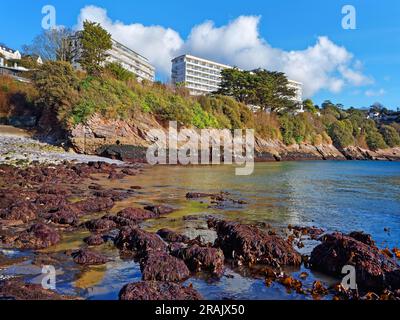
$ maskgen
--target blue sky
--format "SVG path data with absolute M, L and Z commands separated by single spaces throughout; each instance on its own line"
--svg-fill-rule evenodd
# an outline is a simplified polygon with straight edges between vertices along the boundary
M 107 29 L 119 40 L 123 40 L 133 49 L 147 56 L 157 66 L 159 79 L 167 81 L 170 56 L 182 52 L 193 53 L 243 67 L 261 65 L 275 69 L 285 69 L 292 77 L 305 82 L 307 92 L 318 104 L 327 99 L 349 106 L 366 107 L 377 101 L 393 109 L 400 107 L 400 18 L 400 0 L 337 0 L 323 1 L 309 0 L 295 1 L 291 0 L 203 1 L 155 1 L 94 0 L 90 2 L 82 0 L 63 1 L 59 0 L 24 0 L 3 3 L 0 15 L 0 41 L 11 47 L 19 49 L 41 31 L 42 7 L 51 3 L 57 10 L 57 24 L 72 27 L 78 24 L 78 18 L 93 17 L 100 22 L 107 21 Z M 352 4 L 357 10 L 357 30 L 344 30 L 341 25 L 342 15 L 341 10 L 344 4 Z M 288 58 L 292 62 L 288 67 L 285 63 Z M 202 36 L 207 37 L 207 41 L 201 42 Z M 82 11 L 88 5 L 96 6 Z M 214 24 L 204 24 L 210 20 Z

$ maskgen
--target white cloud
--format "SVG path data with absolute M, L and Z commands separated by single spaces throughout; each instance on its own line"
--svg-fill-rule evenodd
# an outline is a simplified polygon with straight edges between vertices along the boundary
M 340 92 L 346 85 L 359 86 L 370 84 L 374 81 L 362 73 L 362 63 L 354 58 L 352 54 L 345 48 L 334 43 L 327 37 L 318 37 L 316 43 L 303 50 L 290 51 L 274 48 L 260 35 L 258 28 L 260 20 L 260 16 L 241 16 L 225 25 L 218 28 L 211 20 L 193 27 L 187 39 L 183 40 L 177 31 L 161 26 L 145 26 L 139 23 L 125 24 L 119 21 L 112 21 L 107 15 L 107 11 L 101 8 L 93 6 L 87 6 L 82 9 L 78 21 L 77 27 L 80 28 L 85 19 L 101 23 L 112 35 L 115 39 L 147 57 L 156 67 L 159 73 L 165 77 L 169 77 L 171 68 L 171 60 L 179 54 L 190 53 L 245 69 L 249 69 L 261 67 L 266 69 L 285 72 L 291 79 L 303 82 L 305 97 L 310 97 L 322 89 L 326 89 L 335 93 Z
M 377 90 L 367 90 L 365 93 L 366 96 L 369 97 L 375 97 L 382 96 L 386 94 L 386 91 L 384 89 L 381 89 Z

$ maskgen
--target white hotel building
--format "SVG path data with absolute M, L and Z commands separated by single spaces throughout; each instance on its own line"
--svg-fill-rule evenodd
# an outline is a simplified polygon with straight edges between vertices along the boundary
M 146 58 L 129 48 L 113 39 L 112 40 L 112 49 L 107 51 L 108 56 L 107 61 L 111 63 L 115 62 L 120 63 L 123 68 L 131 72 L 136 75 L 139 81 L 145 80 L 153 82 L 155 81 L 155 67 L 150 64 L 147 58 Z M 77 32 L 71 39 L 73 47 L 79 52 L 80 43 L 80 32 Z M 80 69 L 79 61 L 79 53 L 78 53 L 74 60 L 73 64 L 75 68 Z
M 191 95 L 199 95 L 211 93 L 216 91 L 220 88 L 221 80 L 222 80 L 221 71 L 225 69 L 231 69 L 231 66 L 222 64 L 215 62 L 190 55 L 182 55 L 172 60 L 172 75 L 171 79 L 173 84 L 183 83 L 188 90 L 189 88 Z M 302 103 L 303 87 L 302 83 L 291 80 L 288 80 L 291 88 L 295 89 L 296 93 L 296 97 L 295 98 L 296 102 Z
M 182 55 L 172 60 L 172 84 L 184 83 L 185 87 L 189 89 L 191 94 L 196 95 L 200 95 L 210 93 L 218 90 L 222 81 L 221 71 L 228 68 L 233 68 L 230 66 L 189 55 Z

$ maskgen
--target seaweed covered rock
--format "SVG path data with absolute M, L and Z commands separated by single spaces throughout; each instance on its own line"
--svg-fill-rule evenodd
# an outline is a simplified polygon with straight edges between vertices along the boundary
M 141 282 L 128 284 L 123 287 L 119 294 L 119 300 L 143 301 L 166 300 L 164 301 L 178 300 L 176 301 L 191 300 L 202 300 L 202 296 L 192 287 L 186 287 L 176 283 L 170 282 L 149 281 Z
M 86 238 L 84 240 L 85 243 L 90 246 L 97 246 L 101 245 L 105 243 L 104 236 L 97 234 L 95 235 L 93 235 Z
M 360 289 L 371 290 L 382 290 L 386 288 L 396 289 L 400 289 L 400 267 L 394 260 L 389 258 L 383 254 L 376 248 L 349 236 L 338 232 L 322 236 L 322 243 L 315 248 L 311 254 L 310 263 L 312 269 L 320 271 L 333 276 L 341 276 L 343 266 L 348 265 L 354 266 L 356 271 L 356 282 Z M 365 240 L 364 235 L 361 239 Z
M 11 279 L 13 280 L 0 281 L 0 300 L 4 299 L 11 300 L 40 300 L 38 301 L 47 300 L 70 300 L 79 299 L 75 297 L 59 295 L 59 294 L 53 291 L 47 290 L 42 287 L 42 285 L 36 284 L 28 284 L 19 279 Z
M 44 224 L 39 223 L 33 225 L 28 229 L 15 236 L 8 236 L 2 239 L 4 243 L 10 244 L 16 248 L 27 249 L 43 249 L 47 248 L 56 244 L 60 241 L 60 236 L 58 232 L 52 228 Z
M 237 263 L 256 264 L 266 264 L 275 267 L 286 265 L 300 265 L 302 260 L 300 254 L 286 241 L 282 238 L 276 235 L 271 235 L 267 232 L 254 226 L 218 220 L 208 220 L 209 226 L 215 229 L 218 236 L 214 246 L 221 248 L 227 258 L 233 258 Z
M 213 275 L 219 277 L 223 275 L 224 269 L 224 255 L 221 249 L 206 247 L 201 247 L 197 245 L 193 245 L 193 246 L 185 248 L 181 248 L 172 252 L 172 255 L 176 256 L 184 261 L 191 271 L 196 272 L 204 271 L 209 272 Z
M 167 252 L 167 246 L 162 240 L 162 239 L 155 234 L 147 232 L 138 228 L 123 227 L 115 240 L 115 244 L 119 249 L 123 250 L 127 250 L 132 252 L 139 258 L 143 258 L 149 256 L 150 253 L 159 252 Z
M 160 229 L 157 233 L 164 241 L 172 243 L 177 243 L 175 242 L 181 243 L 185 243 L 189 241 L 190 239 L 186 236 L 178 233 L 169 229 L 163 228 L 165 229 Z
M 139 208 L 126 208 L 118 213 L 117 216 L 134 222 L 138 222 L 149 219 L 158 218 L 159 216 L 160 215 L 151 211 Z
M 159 216 L 162 215 L 164 215 L 172 213 L 174 210 L 174 209 L 168 206 L 162 205 L 147 205 L 149 206 L 145 206 L 144 209 L 150 211 Z
M 106 263 L 110 260 L 107 257 L 99 253 L 87 250 L 88 249 L 83 249 L 73 252 L 72 255 L 71 255 L 75 263 L 82 265 L 101 265 Z
M 89 213 L 101 212 L 110 209 L 114 206 L 114 202 L 111 198 L 103 197 L 96 197 L 92 198 L 89 198 L 81 201 L 77 203 L 76 204 L 77 207 L 84 212 Z
M 142 279 L 146 281 L 154 280 L 159 281 L 164 281 L 179 282 L 185 280 L 191 275 L 189 270 L 183 261 L 164 252 L 154 252 L 141 262 Z
M 118 226 L 117 225 L 114 221 L 107 219 L 102 219 L 97 219 L 89 221 L 85 223 L 85 227 L 92 232 L 100 233 L 108 231 L 116 228 Z

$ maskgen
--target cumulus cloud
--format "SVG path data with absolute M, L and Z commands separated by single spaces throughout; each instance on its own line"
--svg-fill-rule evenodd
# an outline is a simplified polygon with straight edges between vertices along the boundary
M 261 16 L 241 16 L 223 26 L 218 27 L 211 20 L 193 27 L 187 39 L 183 39 L 175 30 L 161 26 L 145 26 L 139 23 L 125 24 L 119 21 L 112 21 L 108 16 L 106 10 L 95 6 L 87 6 L 82 9 L 78 18 L 77 28 L 81 28 L 83 21 L 89 20 L 101 23 L 112 35 L 115 39 L 147 57 L 162 76 L 168 77 L 171 69 L 171 60 L 178 55 L 188 53 L 246 69 L 263 68 L 270 70 L 285 72 L 290 79 L 303 82 L 305 97 L 310 97 L 319 91 L 325 89 L 335 93 L 340 92 L 346 85 L 357 86 L 370 85 L 374 81 L 362 73 L 362 63 L 354 58 L 353 54 L 345 48 L 334 43 L 327 37 L 323 36 L 316 38 L 316 43 L 303 50 L 287 51 L 272 47 L 260 34 L 258 28 Z

